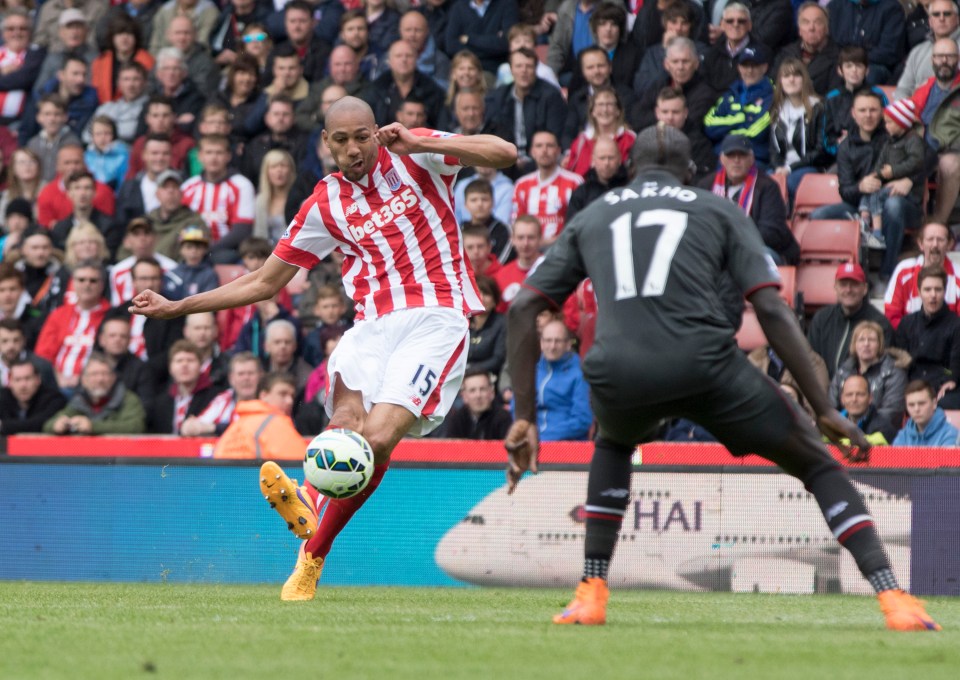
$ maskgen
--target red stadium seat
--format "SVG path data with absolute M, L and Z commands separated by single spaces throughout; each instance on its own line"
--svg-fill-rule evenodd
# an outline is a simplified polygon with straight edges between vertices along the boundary
M 834 280 L 838 263 L 832 262 L 830 263 L 801 263 L 797 270 L 796 285 L 803 297 L 804 312 L 809 315 L 818 308 L 836 303 L 836 294 L 834 288 Z
M 789 199 L 786 176 L 778 173 L 773 173 L 775 174 L 769 175 L 778 185 L 785 205 L 789 207 Z
M 797 190 L 791 222 L 791 229 L 798 242 L 802 240 L 803 233 L 813 211 L 821 206 L 834 204 L 842 202 L 839 192 L 839 185 L 837 175 L 824 173 L 810 173 L 803 177 Z
M 887 99 L 889 103 L 894 101 L 894 94 L 896 87 L 892 85 L 877 85 L 883 92 Z
M 959 429 L 960 429 L 960 410 L 945 410 L 944 411 L 947 419 L 950 424 Z
M 221 286 L 226 284 L 247 273 L 247 269 L 243 265 L 222 264 L 218 264 L 214 266 Z
M 851 220 L 813 220 L 808 222 L 800 241 L 800 262 L 834 262 L 855 261 L 859 260 L 861 234 L 858 222 Z
M 782 283 L 780 294 L 790 308 L 796 310 L 796 286 L 797 268 L 793 266 L 779 266 L 778 269 L 781 277 Z

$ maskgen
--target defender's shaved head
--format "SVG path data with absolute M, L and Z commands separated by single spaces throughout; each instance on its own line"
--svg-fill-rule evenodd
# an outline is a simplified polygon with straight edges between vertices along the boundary
M 351 181 L 358 181 L 374 168 L 378 153 L 379 147 L 376 137 L 377 127 L 372 109 L 365 101 L 352 96 L 346 96 L 331 104 L 326 114 L 322 138 L 328 147 L 335 162 L 345 178 Z
M 373 128 L 376 124 L 374 114 L 370 106 L 363 100 L 353 96 L 345 96 L 331 105 L 325 117 L 326 128 L 333 128 L 343 125 L 351 125 L 361 126 L 366 124 Z

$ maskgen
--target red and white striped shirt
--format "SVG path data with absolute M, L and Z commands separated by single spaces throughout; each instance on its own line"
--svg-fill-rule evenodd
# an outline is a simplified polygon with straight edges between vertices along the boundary
M 95 341 L 98 328 L 110 306 L 106 300 L 102 300 L 93 310 L 83 310 L 68 303 L 51 312 L 44 324 L 37 341 L 35 353 L 51 362 L 58 374 L 69 376 L 79 375 Z
M 227 425 L 233 422 L 237 400 L 232 388 L 219 393 L 197 417 L 203 422 L 215 425 Z
M 111 303 L 115 306 L 132 299 L 135 294 L 132 277 L 132 268 L 138 258 L 132 255 L 114 265 L 110 268 L 109 285 Z M 177 267 L 177 262 L 161 253 L 154 253 L 153 257 L 159 262 L 165 274 Z
M 22 114 L 26 104 L 26 90 L 10 90 L 8 91 L 0 91 L 0 117 L 7 118 L 16 118 Z M 0 70 L 12 66 L 23 66 L 27 51 L 15 52 L 4 46 L 0 46 Z
M 537 217 L 540 222 L 544 239 L 553 239 L 562 231 L 571 194 L 583 181 L 582 177 L 568 170 L 558 167 L 553 175 L 542 181 L 538 170 L 518 178 L 514 188 L 513 211 L 513 220 L 524 213 Z
M 361 183 L 350 182 L 337 172 L 322 179 L 280 240 L 274 252 L 282 261 L 309 269 L 337 248 L 345 255 L 342 270 L 345 291 L 356 304 L 356 320 L 372 319 L 398 309 L 422 307 L 449 307 L 470 315 L 484 311 L 462 243 L 462 235 L 454 212 L 452 187 L 460 167 L 458 158 L 436 154 L 397 155 L 380 146 L 375 167 Z M 448 134 L 416 128 L 413 134 L 438 136 Z
M 241 175 L 235 174 L 218 183 L 207 182 L 201 175 L 190 178 L 182 184 L 181 189 L 183 194 L 182 203 L 200 215 L 211 231 L 212 242 L 215 243 L 228 234 L 234 225 L 253 222 L 255 211 L 255 191 L 251 182 Z

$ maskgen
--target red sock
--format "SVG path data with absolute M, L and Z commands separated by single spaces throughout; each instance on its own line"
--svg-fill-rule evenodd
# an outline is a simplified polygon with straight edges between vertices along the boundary
M 366 488 L 359 494 L 350 498 L 337 500 L 331 499 L 327 501 L 320 517 L 316 534 L 307 540 L 304 550 L 315 557 L 326 557 L 330 550 L 334 540 L 347 524 L 353 516 L 374 492 L 382 480 L 389 466 L 389 461 L 383 464 L 376 465 L 371 479 Z

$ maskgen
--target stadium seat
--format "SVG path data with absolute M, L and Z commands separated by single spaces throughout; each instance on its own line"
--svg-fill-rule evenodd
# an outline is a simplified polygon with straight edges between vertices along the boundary
M 945 409 L 944 412 L 948 422 L 960 430 L 960 409 L 949 410 Z
M 782 282 L 780 293 L 781 296 L 791 309 L 798 311 L 797 307 L 796 292 L 797 290 L 796 286 L 797 268 L 793 266 L 779 266 L 778 268 Z
M 749 352 L 756 348 L 766 345 L 767 341 L 758 321 L 754 308 L 748 303 L 743 311 L 741 326 L 735 337 L 739 348 L 745 352 Z
M 221 264 L 216 264 L 215 269 L 220 285 L 224 285 L 240 277 L 247 273 L 247 269 L 243 265 Z
M 839 185 L 837 175 L 825 173 L 810 173 L 803 177 L 797 190 L 794 202 L 794 208 L 791 221 L 791 229 L 797 241 L 801 241 L 806 224 L 810 221 L 810 214 L 817 208 L 842 202 L 839 192 Z
M 830 262 L 859 261 L 861 232 L 858 223 L 853 220 L 811 220 L 807 224 L 799 241 L 800 245 L 800 262 Z
M 778 184 L 785 205 L 789 207 L 789 198 L 786 180 L 786 176 L 778 173 L 773 174 L 768 176 Z
M 797 270 L 796 285 L 798 291 L 802 294 L 804 313 L 809 316 L 820 307 L 837 303 L 834 287 L 834 280 L 838 264 L 836 261 L 829 263 L 801 263 Z
M 894 94 L 896 87 L 893 85 L 877 85 L 883 92 L 887 99 L 888 103 L 894 102 Z

